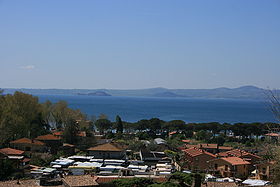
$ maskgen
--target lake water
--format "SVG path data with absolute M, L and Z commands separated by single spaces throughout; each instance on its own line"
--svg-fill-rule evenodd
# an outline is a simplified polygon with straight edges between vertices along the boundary
M 112 96 L 108 97 L 97 96 L 61 95 L 38 95 L 41 102 L 48 100 L 55 102 L 62 100 L 68 101 L 69 107 L 75 109 L 79 109 L 89 115 L 93 115 L 97 116 L 102 113 L 106 114 L 111 120 L 115 120 L 115 115 L 120 115 L 123 121 L 135 122 L 142 119 L 148 119 L 156 117 L 166 121 L 175 120 L 175 119 L 182 120 L 188 123 L 191 122 L 225 122 L 229 123 L 244 122 L 275 122 L 273 115 L 269 109 L 269 105 L 264 101 L 247 100 L 225 99 L 199 99 L 177 98 L 163 98 L 141 97 L 116 97 Z

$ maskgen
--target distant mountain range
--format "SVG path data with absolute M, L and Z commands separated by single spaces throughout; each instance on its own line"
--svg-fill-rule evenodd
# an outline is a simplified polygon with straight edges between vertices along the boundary
M 260 88 L 253 86 L 245 86 L 237 88 L 224 88 L 226 87 L 211 89 L 173 89 L 161 88 L 139 89 L 126 90 L 106 89 L 18 89 L 4 88 L 4 94 L 12 93 L 16 91 L 20 91 L 31 94 L 36 95 L 77 95 L 100 96 L 135 96 L 140 97 L 138 96 L 149 97 L 173 97 L 196 98 L 213 98 L 236 99 L 267 99 L 266 94 L 268 90 Z M 280 90 L 276 90 L 276 92 L 280 93 Z

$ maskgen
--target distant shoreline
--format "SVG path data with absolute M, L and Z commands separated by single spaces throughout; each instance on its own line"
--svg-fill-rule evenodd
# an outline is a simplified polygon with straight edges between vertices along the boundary
M 81 95 L 104 96 L 131 96 L 142 97 L 175 98 L 185 98 L 220 99 L 244 99 L 263 100 L 267 99 L 265 94 L 268 90 L 260 88 L 253 86 L 244 86 L 237 88 L 228 88 L 222 87 L 224 88 L 206 89 L 174 89 L 160 88 L 140 89 L 128 90 L 106 89 L 29 89 L 21 88 L 23 89 L 7 88 L 3 88 L 5 94 L 11 94 L 16 91 L 20 91 L 26 93 L 36 95 Z M 274 91 L 280 93 L 279 89 Z

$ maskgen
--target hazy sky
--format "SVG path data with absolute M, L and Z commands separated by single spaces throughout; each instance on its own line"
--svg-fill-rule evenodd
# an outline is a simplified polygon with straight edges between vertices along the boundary
M 117 88 L 121 89 L 161 87 L 172 88 L 199 88 L 236 87 L 244 85 L 255 85 L 261 87 L 280 88 L 280 0 L 207 0 L 203 1 L 195 0 L 191 1 L 183 0 L 93 0 L 48 0 L 44 1 L 32 0 L 0 0 L 0 88 Z

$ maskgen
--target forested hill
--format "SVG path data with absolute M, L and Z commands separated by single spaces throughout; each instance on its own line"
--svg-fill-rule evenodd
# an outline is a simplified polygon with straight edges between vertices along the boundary
M 48 95 L 46 94 L 57 95 L 59 94 L 64 95 L 85 95 L 85 97 L 91 93 L 97 92 L 101 92 L 108 95 L 115 96 L 134 96 L 157 97 L 175 97 L 198 98 L 214 98 L 237 99 L 267 99 L 266 96 L 267 90 L 253 86 L 245 86 L 237 88 L 228 88 L 222 87 L 224 88 L 206 89 L 178 89 L 156 88 L 144 89 L 126 90 L 104 89 L 19 89 L 3 88 L 5 94 L 12 93 L 15 91 L 20 91 L 31 94 L 38 95 Z M 280 90 L 276 90 L 276 92 L 280 93 Z

